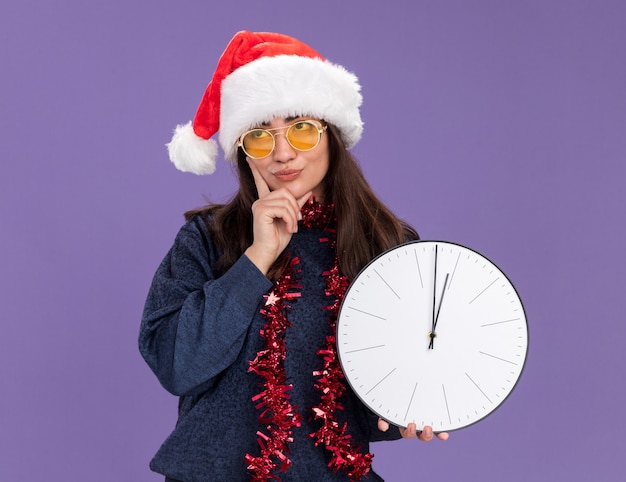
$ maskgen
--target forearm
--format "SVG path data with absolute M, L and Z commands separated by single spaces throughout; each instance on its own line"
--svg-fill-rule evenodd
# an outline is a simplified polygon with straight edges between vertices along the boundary
M 153 279 L 144 309 L 139 338 L 139 348 L 142 355 L 165 388 L 176 395 L 190 395 L 206 390 L 214 378 L 235 360 L 245 340 L 251 321 L 258 311 L 263 296 L 273 284 L 243 255 L 225 274 L 219 276 L 213 268 L 220 254 L 212 243 L 203 221 L 197 219 L 182 227 L 172 247 L 160 265 Z
M 222 277 L 205 283 L 201 289 L 192 290 L 178 303 L 163 305 L 163 297 L 159 295 L 163 288 L 156 286 L 151 291 L 144 315 L 140 339 L 140 350 L 149 365 L 167 390 L 177 395 L 187 395 L 204 390 L 211 380 L 235 360 L 245 340 L 250 323 L 257 312 L 259 303 L 271 284 L 244 256 Z M 181 290 L 182 286 L 174 287 L 170 284 L 168 289 Z M 149 301 L 155 297 L 159 299 L 154 302 Z

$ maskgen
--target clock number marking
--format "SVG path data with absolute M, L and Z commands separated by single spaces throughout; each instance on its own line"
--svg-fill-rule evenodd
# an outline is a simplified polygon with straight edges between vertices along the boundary
M 448 286 L 448 291 L 451 287 L 452 283 L 458 264 L 460 259 L 461 253 L 459 252 L 455 265 L 453 269 L 452 274 L 450 278 L 450 282 Z
M 358 352 L 385 347 L 386 345 L 382 344 L 384 345 L 380 345 L 368 347 L 357 349 L 352 350 L 344 352 L 347 354 L 351 354 L 357 352 Z
M 392 292 L 398 299 L 402 299 L 400 297 L 387 282 L 378 272 L 376 269 L 372 270 L 376 273 L 383 282 Z
M 484 289 L 469 302 L 469 304 L 471 304 L 479 297 L 489 289 L 499 278 L 497 278 L 493 281 Z
M 508 320 L 507 320 L 490 323 L 480 325 L 481 328 L 484 327 L 492 326 L 501 324 L 508 323 L 521 320 L 519 319 L 521 318 L 516 318 Z
M 387 378 L 397 369 L 395 368 L 394 368 L 378 382 L 368 391 L 366 392 L 366 396 L 367 395 L 372 391 L 379 385 Z
M 493 403 L 490 399 L 480 387 L 470 376 L 468 373 L 465 373 L 466 376 L 483 395 L 492 405 Z
M 444 384 L 442 384 L 442 388 L 444 399 L 446 406 L 449 422 L 451 425 L 451 418 L 448 403 L 446 393 Z
M 358 312 L 381 320 L 386 321 L 386 318 L 358 309 L 351 306 L 348 306 L 350 309 Z
M 406 420 L 408 416 L 416 390 L 418 383 L 416 382 L 410 399 L 404 419 Z
M 499 360 L 513 365 L 517 365 L 517 363 L 501 358 L 494 355 L 479 351 L 479 353 Z
M 414 251 L 415 258 L 420 282 L 421 288 L 424 288 L 423 280 L 422 277 L 421 270 L 418 257 L 416 251 Z

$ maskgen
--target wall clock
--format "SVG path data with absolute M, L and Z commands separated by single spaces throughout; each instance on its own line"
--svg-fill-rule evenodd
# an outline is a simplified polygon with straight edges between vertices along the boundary
M 361 271 L 349 286 L 339 312 L 337 324 L 337 348 L 340 361 L 350 386 L 367 406 L 385 420 L 404 428 L 413 421 L 419 430 L 426 425 L 432 426 L 435 432 L 450 431 L 466 427 L 484 418 L 498 408 L 514 389 L 523 371 L 528 351 L 528 329 L 526 315 L 518 293 L 508 277 L 491 261 L 480 253 L 461 245 L 443 241 L 414 241 L 396 247 L 378 256 Z

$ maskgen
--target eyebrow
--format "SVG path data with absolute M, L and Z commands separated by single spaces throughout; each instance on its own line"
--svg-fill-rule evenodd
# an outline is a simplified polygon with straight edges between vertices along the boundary
M 288 116 L 290 117 L 285 117 L 284 119 L 287 123 L 295 120 L 304 116 Z M 264 122 L 263 121 L 260 125 L 265 127 L 269 126 L 270 122 L 268 121 Z

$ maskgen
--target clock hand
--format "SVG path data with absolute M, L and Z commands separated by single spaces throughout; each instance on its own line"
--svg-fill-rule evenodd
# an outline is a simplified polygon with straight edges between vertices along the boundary
M 436 317 L 435 313 L 436 301 L 436 291 L 437 269 L 438 245 L 435 243 L 435 251 L 434 270 L 433 293 L 432 317 L 431 330 L 429 334 L 430 341 L 429 345 L 429 349 L 432 349 L 434 344 L 435 330 L 435 321 Z
M 431 341 L 429 345 L 429 348 L 434 348 L 434 337 L 436 337 L 436 333 L 435 330 L 437 326 L 439 314 L 441 309 L 442 304 L 449 276 L 449 273 L 447 273 L 444 281 L 444 285 L 442 291 L 439 304 L 436 315 L 434 321 L 433 334 L 431 337 Z

